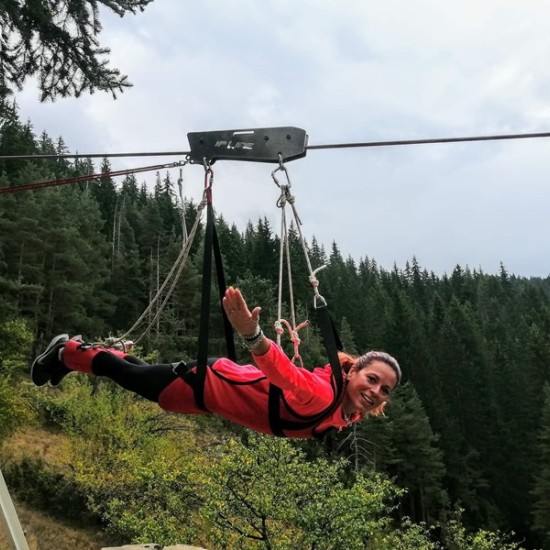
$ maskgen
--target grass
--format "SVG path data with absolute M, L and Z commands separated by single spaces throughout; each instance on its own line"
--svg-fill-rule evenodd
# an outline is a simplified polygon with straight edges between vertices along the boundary
M 104 547 L 115 545 L 99 531 L 89 528 L 73 527 L 59 522 L 36 510 L 33 510 L 14 502 L 20 522 L 26 537 L 30 550 L 98 550 Z M 0 522 L 0 548 L 5 549 L 10 548 L 10 542 L 2 522 Z
M 30 550 L 97 550 L 104 547 L 116 545 L 99 528 L 76 525 L 72 525 L 18 502 L 12 492 L 11 497 L 13 501 Z M 54 464 L 61 463 L 60 458 L 64 453 L 65 438 L 52 432 L 37 428 L 31 428 L 14 434 L 5 444 L 1 454 L 1 464 L 18 461 L 25 457 L 41 458 L 46 462 Z M 9 536 L 0 520 L 0 549 L 11 549 Z

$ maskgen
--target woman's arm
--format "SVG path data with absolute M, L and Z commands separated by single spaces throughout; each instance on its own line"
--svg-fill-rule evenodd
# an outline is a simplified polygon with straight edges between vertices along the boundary
M 266 354 L 269 350 L 271 346 L 271 340 L 269 339 L 262 333 L 262 336 L 258 343 L 251 350 L 254 356 L 261 356 Z
M 312 372 L 304 368 L 300 368 L 293 364 L 284 351 L 274 342 L 268 340 L 268 350 L 262 354 L 258 354 L 253 350 L 254 361 L 258 367 L 266 376 L 270 382 L 283 390 L 285 398 L 291 407 L 295 408 L 299 406 L 300 410 L 295 411 L 305 415 L 317 413 L 327 407 L 334 400 L 334 392 L 328 376 L 320 376 L 319 372 Z
M 293 395 L 299 402 L 320 410 L 327 406 L 333 400 L 333 391 L 330 383 L 311 372 L 305 369 L 296 367 L 278 345 L 266 337 L 262 333 L 251 349 L 257 366 L 266 375 L 270 382 Z M 258 333 L 261 308 L 256 306 L 251 312 L 240 291 L 230 286 L 226 291 L 223 301 L 225 311 L 233 327 L 246 341 Z

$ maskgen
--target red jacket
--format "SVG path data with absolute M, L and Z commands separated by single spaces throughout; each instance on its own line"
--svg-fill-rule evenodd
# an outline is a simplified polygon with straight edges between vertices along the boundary
M 217 414 L 235 423 L 265 434 L 273 434 L 269 421 L 268 408 L 268 399 L 270 383 L 282 389 L 282 398 L 279 403 L 280 416 L 282 420 L 298 422 L 319 414 L 333 404 L 335 399 L 330 364 L 310 371 L 295 366 L 277 344 L 271 342 L 270 348 L 266 354 L 259 356 L 253 355 L 256 365 L 247 365 L 241 366 L 225 358 L 218 359 L 212 366 L 207 368 L 204 390 L 204 402 L 209 412 Z M 166 410 L 186 414 L 202 414 L 206 412 L 196 406 L 192 389 L 181 377 L 173 382 L 160 394 L 159 405 Z M 321 417 L 315 426 L 296 430 L 284 430 L 284 436 L 296 438 L 314 438 L 330 428 L 342 428 L 348 425 L 343 416 L 341 403 L 325 416 Z M 354 422 L 362 417 L 356 413 L 349 421 Z

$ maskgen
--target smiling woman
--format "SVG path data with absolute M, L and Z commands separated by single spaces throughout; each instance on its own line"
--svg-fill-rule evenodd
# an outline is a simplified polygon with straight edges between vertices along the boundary
M 33 361 L 31 376 L 34 383 L 39 386 L 49 383 L 56 386 L 69 372 L 78 371 L 109 378 L 124 388 L 158 404 L 163 410 L 183 414 L 217 414 L 237 424 L 262 433 L 303 439 L 320 438 L 331 429 L 342 429 L 360 420 L 369 414 L 380 414 L 394 389 L 400 382 L 401 372 L 398 362 L 390 355 L 384 352 L 372 351 L 357 358 L 340 352 L 339 358 L 344 376 L 343 392 L 338 392 L 333 370 L 329 364 L 311 371 L 295 366 L 278 345 L 265 336 L 259 325 L 260 307 L 250 310 L 240 291 L 231 287 L 226 290 L 222 304 L 232 326 L 241 336 L 245 345 L 250 349 L 255 365 L 239 365 L 226 358 L 209 359 L 204 381 L 199 380 L 196 361 L 167 364 L 150 365 L 120 350 L 84 342 L 80 337 L 70 338 L 66 334 L 55 337 L 44 352 Z M 195 391 L 200 383 L 204 403 L 197 402 Z
M 346 389 L 342 403 L 343 414 L 348 416 L 356 413 L 364 415 L 369 414 L 381 414 L 392 392 L 401 381 L 401 371 L 398 363 L 392 356 L 384 352 L 376 351 L 371 351 L 357 358 L 342 353 L 338 354 L 343 369 L 346 373 Z

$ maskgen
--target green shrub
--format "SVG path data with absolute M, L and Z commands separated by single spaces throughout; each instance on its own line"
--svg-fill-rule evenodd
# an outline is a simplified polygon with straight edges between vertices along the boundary
M 11 376 L 0 374 L 0 444 L 20 426 L 31 421 L 35 416 L 28 400 L 23 393 L 20 386 L 15 382 Z
M 33 336 L 26 321 L 19 319 L 5 321 L 0 323 L 0 375 L 7 375 L 11 374 L 15 371 L 26 372 L 28 368 L 28 358 L 33 339 Z

